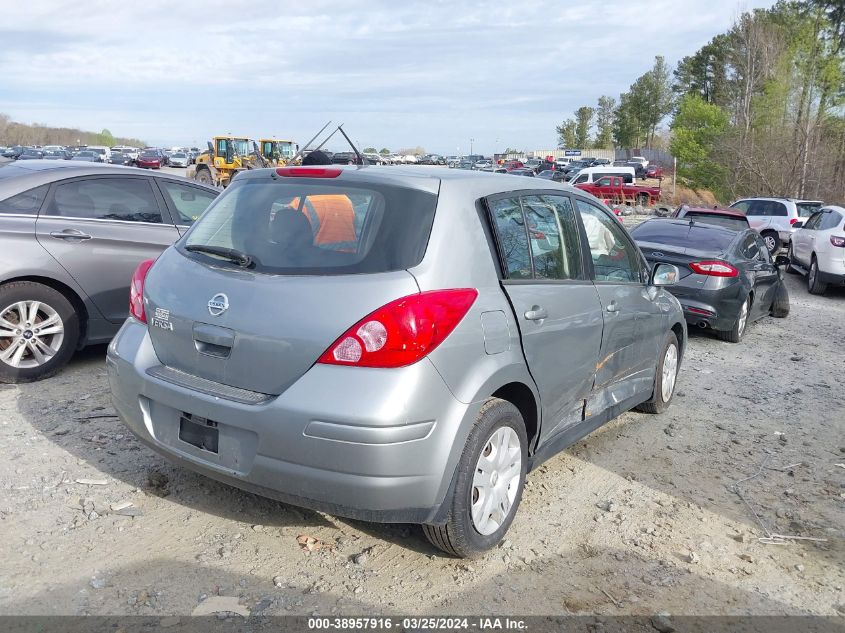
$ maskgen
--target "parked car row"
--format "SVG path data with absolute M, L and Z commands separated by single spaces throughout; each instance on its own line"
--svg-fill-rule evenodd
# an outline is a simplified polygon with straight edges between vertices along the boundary
M 14 160 L 72 160 L 84 162 L 96 162 L 117 165 L 140 165 L 138 159 L 140 154 L 145 154 L 149 159 L 150 153 L 158 156 L 156 167 L 171 165 L 175 167 L 186 167 L 194 162 L 199 152 L 198 148 L 167 150 L 151 147 L 141 149 L 125 146 L 106 147 L 93 145 L 69 147 L 52 145 L 32 147 L 18 146 L 0 148 L 0 156 Z M 143 166 L 151 166 L 150 161 L 144 161 Z

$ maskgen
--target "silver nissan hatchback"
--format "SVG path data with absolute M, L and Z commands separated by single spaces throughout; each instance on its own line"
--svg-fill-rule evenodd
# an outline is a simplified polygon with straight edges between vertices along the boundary
M 665 263 L 651 269 L 623 226 L 599 201 L 569 186 L 526 178 L 448 169 L 345 167 L 286 167 L 243 172 L 176 245 L 137 269 L 131 284 L 131 315 L 109 347 L 107 361 L 115 407 L 128 427 L 145 443 L 174 462 L 242 489 L 332 514 L 370 521 L 420 523 L 431 543 L 455 556 L 474 556 L 496 545 L 508 529 L 521 499 L 526 472 L 601 425 L 631 408 L 658 414 L 670 404 L 687 338 L 681 305 L 663 286 L 673 283 L 679 270 Z

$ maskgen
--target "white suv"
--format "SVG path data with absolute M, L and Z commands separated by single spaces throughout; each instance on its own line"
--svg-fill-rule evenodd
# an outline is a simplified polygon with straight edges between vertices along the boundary
M 730 206 L 745 213 L 751 227 L 761 234 L 771 254 L 777 253 L 781 247 L 789 243 L 794 230 L 793 225 L 799 221 L 804 221 L 821 208 L 824 203 L 820 201 L 800 200 L 785 198 L 742 198 Z
M 807 273 L 808 287 L 810 294 L 823 294 L 829 284 L 845 285 L 845 208 L 837 206 L 827 206 L 813 214 L 803 225 L 800 221 L 796 223 L 797 229 L 793 234 L 789 249 L 790 266 L 789 272 Z

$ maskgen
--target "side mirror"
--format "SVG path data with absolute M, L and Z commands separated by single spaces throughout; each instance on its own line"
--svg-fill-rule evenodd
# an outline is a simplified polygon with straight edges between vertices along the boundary
M 796 229 L 799 229 L 803 227 L 804 226 L 804 222 L 802 221 L 796 221 L 796 222 L 792 224 L 792 227 Z
M 784 255 L 778 255 L 775 259 L 774 263 L 776 267 L 785 267 L 789 265 L 791 260 L 788 256 Z
M 675 265 L 663 263 L 659 263 L 652 269 L 650 285 L 655 286 L 668 286 L 673 285 L 678 282 L 680 275 L 679 269 Z

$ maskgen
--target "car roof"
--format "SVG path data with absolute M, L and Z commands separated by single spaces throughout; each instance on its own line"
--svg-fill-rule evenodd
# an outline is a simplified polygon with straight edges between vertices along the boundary
M 578 195 L 584 198 L 593 198 L 588 194 L 570 185 L 549 180 L 542 180 L 542 186 L 538 186 L 537 177 L 522 176 L 485 171 L 456 170 L 445 167 L 433 167 L 423 168 L 411 166 L 393 166 L 389 167 L 344 165 L 334 165 L 330 168 L 341 169 L 343 177 L 351 182 L 370 182 L 410 187 L 436 193 L 441 190 L 441 186 L 453 190 L 463 190 L 474 198 L 523 189 L 551 189 Z M 275 168 L 265 168 L 242 172 L 237 176 L 238 180 L 265 178 L 275 174 Z
M 210 190 L 216 189 L 171 173 L 158 173 L 143 169 L 105 163 L 95 163 L 75 161 L 31 160 L 31 161 L 0 163 L 0 200 L 33 187 L 79 176 L 114 175 L 142 175 L 148 177 L 169 179 L 184 182 Z

